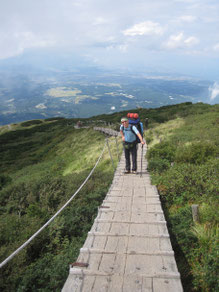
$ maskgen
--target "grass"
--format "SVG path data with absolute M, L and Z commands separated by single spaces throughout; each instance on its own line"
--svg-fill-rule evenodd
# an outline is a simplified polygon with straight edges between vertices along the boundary
M 165 123 L 159 124 L 154 128 L 149 130 L 150 131 L 146 131 L 146 139 L 150 141 L 151 139 L 151 141 L 149 144 L 149 148 L 153 147 L 154 145 L 159 143 L 165 139 L 169 138 L 170 136 L 174 134 L 174 132 L 176 129 L 181 127 L 185 122 L 183 118 L 176 118 L 178 119 L 171 120 Z
M 195 113 L 163 123 L 159 125 L 154 124 L 151 129 L 147 132 L 146 139 L 149 143 L 149 150 L 147 154 L 149 162 L 148 166 L 150 170 L 152 178 L 152 183 L 156 184 L 160 194 L 166 218 L 171 236 L 171 240 L 184 287 L 184 291 L 215 291 L 219 290 L 217 272 L 219 268 L 217 259 L 218 255 L 217 246 L 218 246 L 219 200 L 218 191 L 219 187 L 218 180 L 219 167 L 218 154 L 219 139 L 218 126 L 219 122 L 218 115 L 218 105 L 205 111 L 199 109 Z M 200 222 L 195 224 L 192 220 L 191 204 L 199 205 Z
M 0 137 L 2 144 L 1 152 L 2 156 L 1 165 L 3 172 L 1 176 L 0 200 L 1 204 L 0 213 L 0 257 L 2 261 L 21 245 L 33 234 L 74 194 L 93 168 L 102 151 L 105 141 L 104 135 L 91 129 L 75 129 L 65 120 L 59 120 L 33 124 L 29 123 L 25 124 L 25 128 L 21 125 L 17 125 L 17 130 L 4 132 Z M 69 206 L 58 216 L 56 220 L 34 239 L 29 246 L 11 260 L 0 272 L 1 276 L 0 285 L 1 291 L 41 291 L 60 291 L 68 275 L 69 262 L 76 260 L 79 251 L 97 213 L 97 208 L 103 200 L 112 181 L 114 172 L 109 154 L 106 148 L 102 158 L 91 178 Z M 115 166 L 118 162 L 116 144 L 113 138 L 109 138 L 109 143 Z M 120 155 L 122 149 L 120 143 Z
M 217 280 L 218 263 L 217 258 L 219 205 L 218 200 L 218 143 L 218 105 L 213 106 L 201 104 L 185 103 L 156 109 L 138 109 L 131 112 L 139 112 L 141 119 L 149 118 L 149 128 L 146 132 L 146 139 L 149 146 L 148 156 L 151 167 L 152 182 L 156 184 L 160 193 L 178 266 L 180 271 L 185 291 L 219 291 Z M 35 120 L 0 128 L 0 149 L 1 157 L 0 164 L 2 171 L 0 178 L 0 258 L 3 260 L 44 224 L 74 193 L 86 178 L 102 151 L 105 141 L 104 135 L 91 129 L 74 129 L 74 119 L 55 118 L 46 120 Z M 91 178 L 69 206 L 26 248 L 0 271 L 0 291 L 60 291 L 68 275 L 68 264 L 75 260 L 97 213 L 97 209 L 104 198 L 113 178 L 114 172 L 109 154 L 106 148 L 102 159 Z M 111 127 L 118 129 L 121 116 L 126 115 L 127 111 L 110 115 L 104 115 L 82 120 L 84 124 L 91 125 L 99 120 L 114 122 Z M 197 225 L 192 221 L 191 204 L 199 204 L 200 221 Z M 109 143 L 115 166 L 117 165 L 117 150 L 114 138 L 110 138 Z M 119 150 L 121 155 L 122 147 L 120 143 Z

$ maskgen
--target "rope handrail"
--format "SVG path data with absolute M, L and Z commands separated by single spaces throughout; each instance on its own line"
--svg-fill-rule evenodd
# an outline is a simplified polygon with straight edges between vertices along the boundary
M 23 244 L 8 257 L 0 264 L 0 268 L 1 268 L 7 263 L 17 254 L 31 242 L 38 234 L 54 220 L 61 212 L 74 198 L 83 187 L 89 179 L 93 173 L 103 155 L 104 151 L 105 151 L 106 143 L 105 144 L 102 151 L 102 152 L 97 161 L 95 165 L 85 180 L 75 193 L 72 196 L 48 221 L 36 232 Z

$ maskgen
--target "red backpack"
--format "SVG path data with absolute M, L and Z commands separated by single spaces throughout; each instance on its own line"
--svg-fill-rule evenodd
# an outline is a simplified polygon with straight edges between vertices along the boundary
M 129 125 L 130 123 L 132 132 L 136 135 L 136 139 L 137 143 L 141 143 L 140 139 L 138 137 L 135 133 L 132 128 L 132 126 L 135 126 L 137 128 L 143 138 L 143 126 L 141 122 L 140 124 L 140 121 L 138 113 L 128 113 L 127 116 L 129 120 Z
M 139 117 L 138 113 L 128 113 L 127 116 L 128 118 L 133 120 L 137 120 Z

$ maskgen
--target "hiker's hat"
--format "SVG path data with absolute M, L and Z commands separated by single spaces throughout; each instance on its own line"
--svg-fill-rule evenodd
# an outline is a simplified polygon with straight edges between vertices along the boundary
M 121 117 L 121 122 L 129 121 L 128 120 L 128 118 L 124 117 L 122 119 Z

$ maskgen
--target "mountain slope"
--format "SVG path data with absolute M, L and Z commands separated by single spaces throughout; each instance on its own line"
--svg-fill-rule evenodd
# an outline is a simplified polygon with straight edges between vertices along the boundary
M 219 126 L 219 121 L 218 116 L 219 108 L 218 105 L 211 108 L 211 111 L 199 112 L 194 113 L 183 118 L 178 118 L 156 126 L 151 129 L 147 132 L 147 140 L 149 144 L 148 159 L 149 163 L 148 168 L 152 176 L 152 183 L 156 184 L 159 191 L 165 212 L 165 216 L 167 220 L 172 243 L 174 249 L 179 270 L 183 281 L 184 291 L 216 291 L 219 289 L 217 272 L 219 267 L 217 257 L 218 240 L 219 206 L 219 182 L 218 178 L 219 170 L 219 134 L 218 130 Z M 192 205 L 198 205 L 198 221 L 193 222 Z
M 218 105 L 213 105 L 184 103 L 155 109 L 139 109 L 138 111 L 143 122 L 145 118 L 149 118 L 149 128 L 146 132 L 146 139 L 149 146 L 148 158 L 151 175 L 160 192 L 167 218 L 174 248 L 185 291 L 214 291 L 217 284 L 215 274 L 217 270 L 216 255 L 216 237 L 218 233 L 217 223 L 219 216 L 217 212 L 218 196 L 217 197 L 218 153 L 219 140 L 218 135 Z M 96 116 L 89 119 L 81 119 L 81 123 L 89 128 L 75 129 L 76 119 L 67 119 L 57 118 L 45 120 L 36 120 L 0 127 L 0 164 L 2 172 L 0 178 L 0 257 L 2 261 L 36 231 L 66 202 L 82 183 L 94 165 L 102 150 L 105 142 L 105 136 L 92 130 L 92 126 L 112 123 L 111 127 L 118 130 L 121 117 L 126 115 L 127 111 L 107 115 Z M 0 270 L 0 291 L 60 291 L 68 274 L 68 263 L 74 261 L 96 215 L 97 209 L 105 196 L 113 177 L 113 171 L 109 155 L 106 150 L 103 158 L 89 181 L 73 201 L 31 244 Z M 200 204 L 200 224 L 192 223 L 191 204 Z M 115 164 L 117 160 L 116 144 L 114 138 L 110 138 L 110 146 Z
M 103 148 L 105 141 L 105 136 L 90 129 L 75 129 L 72 123 L 64 119 L 56 121 L 34 121 L 16 126 L 17 130 L 10 130 L 0 135 L 1 145 L 1 167 L 2 171 L 0 179 L 1 184 L 0 199 L 1 204 L 0 215 L 0 257 L 2 261 L 21 245 L 47 221 L 70 198 L 83 182 L 96 162 Z M 44 291 L 60 291 L 68 273 L 68 263 L 75 260 L 79 250 L 97 212 L 97 208 L 101 203 L 107 191 L 113 177 L 113 171 L 109 155 L 106 150 L 103 157 L 91 178 L 69 206 L 22 251 L 0 270 L 1 278 L 0 283 L 1 291 L 33 291 L 42 289 Z M 110 145 L 115 165 L 117 160 L 116 145 L 112 138 Z

